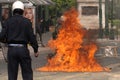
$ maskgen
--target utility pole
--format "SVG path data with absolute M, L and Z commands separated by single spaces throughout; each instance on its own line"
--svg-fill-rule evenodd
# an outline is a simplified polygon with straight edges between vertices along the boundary
M 102 23 L 102 0 L 99 0 L 99 38 L 103 38 L 103 34 Z
M 109 2 L 108 4 L 109 0 L 105 0 L 105 35 L 108 39 L 109 35 L 109 31 L 108 18 L 108 12 L 109 14 L 108 10 L 108 6 Z
M 2 5 L 0 3 L 0 33 L 2 29 Z M 1 45 L 0 44 L 0 46 L 1 46 Z
M 0 3 L 0 22 L 2 19 L 2 5 Z
M 110 39 L 114 39 L 114 35 L 113 22 L 113 0 L 110 0 L 111 4 L 111 24 L 110 35 Z

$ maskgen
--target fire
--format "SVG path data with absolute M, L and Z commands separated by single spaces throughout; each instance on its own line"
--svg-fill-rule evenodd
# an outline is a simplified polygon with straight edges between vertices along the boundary
M 42 68 L 38 68 L 37 70 L 42 71 L 58 71 L 75 72 L 79 71 L 83 72 L 88 71 L 86 72 L 103 71 L 107 71 L 108 69 L 101 66 L 96 60 L 94 56 L 97 49 L 97 47 L 95 43 L 91 42 L 86 42 L 85 36 L 87 32 L 81 25 L 78 18 L 78 13 L 75 9 L 71 9 L 71 10 L 65 12 L 63 16 L 63 20 L 61 28 L 57 37 L 55 40 L 50 40 L 49 42 L 49 46 L 56 51 L 56 54 L 50 59 L 48 59 L 48 63 L 43 67 Z

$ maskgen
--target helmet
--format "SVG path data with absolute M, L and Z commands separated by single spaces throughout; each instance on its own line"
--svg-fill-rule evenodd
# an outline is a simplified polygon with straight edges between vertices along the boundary
M 12 11 L 16 10 L 14 9 L 19 9 L 24 10 L 24 6 L 23 2 L 19 1 L 15 1 L 12 6 Z

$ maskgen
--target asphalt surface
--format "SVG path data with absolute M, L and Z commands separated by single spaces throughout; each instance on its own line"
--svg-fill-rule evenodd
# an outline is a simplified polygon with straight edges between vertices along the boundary
M 52 52 L 48 46 L 47 48 L 47 42 L 50 38 L 51 40 L 51 33 L 47 33 L 43 35 L 43 41 L 45 45 L 45 47 L 41 47 L 40 45 L 39 50 L 39 57 L 35 58 L 34 55 L 33 50 L 30 46 L 29 48 L 31 55 L 32 61 L 32 65 L 34 76 L 34 80 L 120 80 L 120 58 L 119 54 L 120 52 L 119 45 L 119 41 L 105 41 L 107 40 L 100 41 L 102 40 L 98 41 L 101 43 L 98 45 L 103 46 L 110 45 L 114 45 L 114 44 L 119 47 L 117 49 L 118 55 L 117 57 L 113 56 L 105 56 L 104 50 L 100 49 L 100 51 L 99 49 L 95 56 L 99 63 L 104 67 L 106 67 L 110 69 L 112 71 L 104 72 L 69 72 L 71 73 L 65 72 L 47 72 L 37 71 L 36 69 L 41 67 L 45 65 L 47 62 L 47 55 L 51 53 L 52 53 Z M 0 80 L 8 80 L 7 77 L 8 77 L 7 74 L 7 63 L 4 61 L 1 50 L 0 52 Z M 22 80 L 21 71 L 19 67 L 19 71 L 18 80 Z

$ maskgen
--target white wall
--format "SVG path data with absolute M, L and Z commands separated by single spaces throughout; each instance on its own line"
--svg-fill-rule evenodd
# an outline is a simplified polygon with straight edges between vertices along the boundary
M 88 29 L 98 29 L 99 27 L 99 3 L 97 2 L 90 2 L 92 3 L 84 2 L 80 3 L 82 2 L 78 2 L 78 11 L 80 15 L 79 16 L 81 25 L 84 25 L 82 26 Z M 81 7 L 83 6 L 97 6 L 98 7 L 98 11 L 97 15 L 91 15 L 89 16 L 87 15 L 88 16 L 80 14 L 82 13 L 82 8 Z M 102 24 L 104 28 L 105 26 L 105 5 L 103 2 L 102 7 Z

